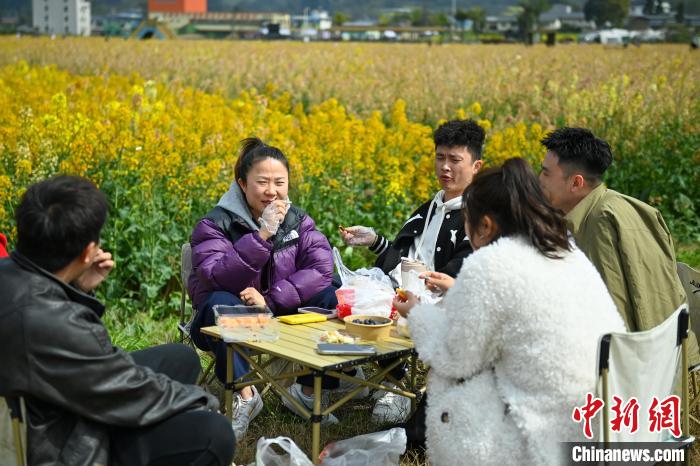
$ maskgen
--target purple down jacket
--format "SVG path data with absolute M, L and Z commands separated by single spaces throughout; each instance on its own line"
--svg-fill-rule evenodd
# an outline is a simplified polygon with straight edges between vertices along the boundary
M 237 296 L 244 288 L 253 287 L 260 291 L 272 311 L 277 315 L 293 313 L 302 304 L 331 284 L 333 269 L 332 252 L 328 241 L 324 235 L 315 229 L 315 223 L 304 211 L 292 205 L 275 236 L 266 241 L 261 238 L 256 230 L 251 229 L 251 220 L 218 206 L 196 225 L 191 238 L 193 268 L 188 281 L 188 290 L 195 309 L 205 300 L 208 294 L 214 291 L 227 291 Z

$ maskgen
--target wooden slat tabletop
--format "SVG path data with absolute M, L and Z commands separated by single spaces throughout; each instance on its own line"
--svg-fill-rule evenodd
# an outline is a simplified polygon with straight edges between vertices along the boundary
M 381 341 L 361 341 L 362 344 L 371 344 L 377 348 L 377 354 L 370 356 L 355 356 L 321 355 L 316 352 L 316 347 L 322 332 L 329 330 L 344 330 L 345 324 L 335 318 L 327 321 L 318 323 L 291 325 L 279 322 L 280 338 L 275 342 L 237 342 L 236 344 L 301 364 L 312 369 L 321 370 L 335 370 L 354 362 L 360 363 L 385 358 L 390 355 L 397 355 L 413 351 L 413 343 L 409 338 L 391 337 Z M 221 338 L 221 334 L 216 326 L 201 328 L 202 332 L 217 338 Z

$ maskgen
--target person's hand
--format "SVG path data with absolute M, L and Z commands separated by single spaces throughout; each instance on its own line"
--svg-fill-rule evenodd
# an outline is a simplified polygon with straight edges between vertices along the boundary
M 259 306 L 264 307 L 266 304 L 265 300 L 258 290 L 252 287 L 248 287 L 240 293 L 240 297 L 245 305 L 254 306 Z
M 410 291 L 405 291 L 406 299 L 401 298 L 398 294 L 393 298 L 392 305 L 402 317 L 407 317 L 413 307 L 420 302 L 419 298 Z
M 96 253 L 92 260 L 91 266 L 77 278 L 74 282 L 78 288 L 86 293 L 90 293 L 92 291 L 104 280 L 114 267 L 115 263 L 110 253 L 98 248 Z
M 277 233 L 280 224 L 283 222 L 287 212 L 291 203 L 285 200 L 275 200 L 266 206 L 258 220 L 261 225 L 260 235 L 266 240 Z
M 375 242 L 377 235 L 373 228 L 364 226 L 352 226 L 347 228 L 339 226 L 342 240 L 349 246 L 370 246 Z
M 426 288 L 432 292 L 443 293 L 445 292 L 453 286 L 455 282 L 454 278 L 446 274 L 438 272 L 432 271 L 422 273 L 418 276 L 424 280 Z

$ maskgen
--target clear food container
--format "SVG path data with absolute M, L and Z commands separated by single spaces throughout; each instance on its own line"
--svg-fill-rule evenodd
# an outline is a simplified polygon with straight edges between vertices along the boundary
M 279 337 L 279 325 L 272 312 L 267 307 L 238 305 L 234 306 L 226 305 L 213 305 L 216 325 L 219 329 L 225 342 L 266 341 L 276 341 Z

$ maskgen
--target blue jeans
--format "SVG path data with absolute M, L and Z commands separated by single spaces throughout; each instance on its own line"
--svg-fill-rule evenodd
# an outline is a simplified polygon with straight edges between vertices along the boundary
M 215 325 L 213 306 L 218 304 L 225 305 L 239 305 L 244 304 L 238 296 L 226 291 L 215 291 L 210 293 L 201 305 L 192 323 L 191 332 L 192 338 L 197 347 L 204 351 L 212 351 L 215 355 L 215 372 L 218 379 L 225 383 L 226 377 L 226 344 L 222 341 L 200 333 L 201 328 Z M 336 287 L 331 285 L 312 297 L 300 307 L 311 306 L 332 309 L 338 305 L 335 293 Z M 234 380 L 250 371 L 250 365 L 238 353 L 234 352 L 233 363 Z M 310 376 L 310 381 L 302 384 L 313 386 L 313 378 Z M 335 382 L 337 386 L 337 379 L 332 379 L 330 383 Z M 324 383 L 324 388 L 338 388 L 336 387 L 327 387 Z

